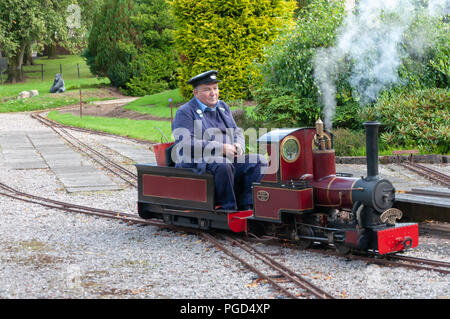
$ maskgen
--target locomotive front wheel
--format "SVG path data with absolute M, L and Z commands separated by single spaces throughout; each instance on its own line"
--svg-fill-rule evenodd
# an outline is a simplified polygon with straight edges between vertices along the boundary
M 303 225 L 299 225 L 297 228 L 297 236 L 294 235 L 296 243 L 301 249 L 306 249 L 312 246 L 313 240 L 308 238 L 301 238 L 304 237 L 314 237 L 314 233 L 313 229 L 309 226 Z M 294 232 L 295 234 L 295 229 Z

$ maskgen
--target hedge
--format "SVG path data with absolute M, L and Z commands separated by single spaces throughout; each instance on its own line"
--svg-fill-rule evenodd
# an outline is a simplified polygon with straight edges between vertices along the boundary
M 251 77 L 256 76 L 255 70 L 249 70 L 248 66 L 263 58 L 263 48 L 275 40 L 282 28 L 290 23 L 296 4 L 294 0 L 204 0 L 200 1 L 184 0 L 171 0 L 176 21 L 175 39 L 178 49 L 181 54 L 182 66 L 179 71 L 179 86 L 184 97 L 189 99 L 192 95 L 192 87 L 186 83 L 188 79 L 197 74 L 212 69 L 218 70 L 221 82 L 221 92 L 222 98 L 229 100 L 248 98 L 250 94 L 249 86 Z

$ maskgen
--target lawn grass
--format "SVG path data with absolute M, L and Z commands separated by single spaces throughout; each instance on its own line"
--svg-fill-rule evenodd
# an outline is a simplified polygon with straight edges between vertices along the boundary
M 45 57 L 35 59 L 35 63 L 40 63 L 44 64 L 44 81 L 41 81 L 41 72 L 29 73 L 25 73 L 27 78 L 26 82 L 13 84 L 6 84 L 0 85 L 0 112 L 18 112 L 39 110 L 60 107 L 67 105 L 75 104 L 79 102 L 79 98 L 77 94 L 69 94 L 72 92 L 77 92 L 81 87 L 85 93 L 93 92 L 100 87 L 108 86 L 111 82 L 106 78 L 98 78 L 92 75 L 84 60 L 80 56 L 74 55 L 64 55 L 59 58 L 50 60 Z M 63 76 L 66 88 L 66 92 L 62 93 L 48 93 L 53 83 L 55 74 L 60 72 L 59 64 L 62 64 Z M 32 98 L 22 99 L 17 99 L 18 93 L 30 90 L 39 90 L 39 95 Z M 33 65 L 31 66 L 24 66 L 24 71 L 36 70 L 41 71 L 41 65 Z M 98 100 L 102 100 L 102 98 L 89 97 L 82 100 L 88 102 Z M 80 68 L 80 78 L 78 78 L 77 63 Z
M 123 107 L 124 109 L 131 110 L 144 114 L 149 114 L 157 117 L 166 118 L 170 118 L 171 116 L 170 104 L 169 99 L 172 99 L 173 107 L 173 115 L 174 117 L 178 108 L 184 101 L 179 89 L 174 89 L 151 95 L 147 95 L 129 103 Z
M 123 118 L 110 118 L 102 117 L 84 116 L 81 118 L 69 113 L 62 114 L 57 111 L 51 111 L 48 115 L 49 118 L 65 125 L 80 127 L 109 133 L 124 136 L 146 140 L 156 142 L 165 142 L 165 138 L 161 139 L 162 135 L 156 127 L 159 127 L 169 140 L 173 141 L 170 121 L 135 120 Z
M 15 112 L 21 112 L 41 110 L 55 108 L 79 103 L 79 99 L 78 94 L 68 94 L 62 93 L 50 94 L 51 93 L 37 96 L 31 98 L 23 99 L 14 99 L 8 100 L 0 104 L 0 113 Z M 83 102 L 89 102 L 108 99 L 112 99 L 110 98 L 83 97 Z M 95 92 L 97 89 L 83 89 L 83 94 L 86 95 L 90 92 Z M 78 93 L 78 90 L 75 91 Z
M 83 58 L 76 55 L 61 55 L 60 58 L 50 60 L 46 57 L 38 58 L 34 60 L 35 64 L 44 64 L 44 81 L 41 80 L 41 65 L 24 66 L 26 82 L 11 84 L 4 84 L 0 85 L 0 98 L 17 97 L 20 92 L 31 90 L 38 90 L 40 95 L 47 94 L 53 84 L 55 75 L 60 72 L 60 64 L 62 64 L 63 78 L 65 85 L 67 91 L 82 88 L 92 88 L 109 85 L 110 81 L 106 78 L 99 78 L 91 74 L 91 73 Z M 78 78 L 77 64 L 79 64 L 80 70 L 80 78 Z M 28 73 L 25 71 L 40 71 L 38 72 Z M 3 73 L 4 77 L 7 74 Z

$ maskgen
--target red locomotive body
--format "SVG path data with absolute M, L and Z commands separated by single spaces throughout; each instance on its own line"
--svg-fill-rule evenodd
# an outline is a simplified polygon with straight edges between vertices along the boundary
M 367 131 L 367 148 L 368 176 L 364 178 L 356 178 L 336 173 L 332 134 L 323 130 L 322 124 L 319 120 L 315 128 L 303 128 L 274 130 L 259 138 L 260 145 L 266 144 L 270 170 L 264 175 L 260 183 L 253 183 L 253 211 L 223 211 L 214 209 L 214 185 L 212 175 L 208 173 L 201 175 L 195 173 L 188 169 L 141 164 L 137 165 L 138 175 L 138 211 L 141 218 L 161 218 L 167 223 L 204 229 L 216 228 L 230 230 L 236 232 L 250 232 L 258 235 L 267 234 L 295 239 L 301 247 L 308 247 L 314 242 L 324 242 L 334 245 L 340 252 L 346 252 L 351 249 L 376 251 L 380 254 L 391 253 L 418 246 L 418 224 L 395 223 L 401 215 L 400 211 L 392 207 L 395 199 L 395 189 L 390 182 L 378 177 L 377 131 L 379 123 L 365 123 Z

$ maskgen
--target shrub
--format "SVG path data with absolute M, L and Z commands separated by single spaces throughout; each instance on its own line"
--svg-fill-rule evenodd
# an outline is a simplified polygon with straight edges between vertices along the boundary
M 129 66 L 132 59 L 137 53 L 136 49 L 131 40 L 136 37 L 136 31 L 131 22 L 130 17 L 135 14 L 134 1 L 128 0 L 106 0 L 101 8 L 97 11 L 89 38 L 88 43 L 88 47 L 83 52 L 82 56 L 86 58 L 86 61 L 92 73 L 99 76 L 107 76 L 115 87 L 124 87 L 134 72 Z
M 355 57 L 340 50 L 325 50 L 334 46 L 339 32 L 346 30 L 342 27 L 345 15 L 344 5 L 345 1 L 331 1 L 313 0 L 300 13 L 295 27 L 285 32 L 275 44 L 265 50 L 266 57 L 265 62 L 255 66 L 263 76 L 255 79 L 254 97 L 262 102 L 258 107 L 260 116 L 265 117 L 267 113 L 278 122 L 283 122 L 289 115 L 293 108 L 302 108 L 310 105 L 308 101 L 315 101 L 327 91 L 331 100 L 336 99 L 336 112 L 332 126 L 355 129 L 361 125 L 360 111 L 356 104 L 374 103 L 380 89 L 390 90 L 405 87 L 412 89 L 437 87 L 448 88 L 450 65 L 449 55 L 450 28 L 447 17 L 431 16 L 425 13 L 427 1 L 414 3 L 415 9 L 410 15 L 412 24 L 399 37 L 399 44 L 396 48 L 395 55 L 398 59 L 399 67 L 395 66 L 391 75 L 385 77 L 384 71 L 374 76 L 372 70 L 383 70 L 383 65 L 376 58 L 381 57 L 383 52 L 375 46 L 368 46 L 367 54 L 361 59 L 367 67 L 359 67 Z M 330 83 L 324 83 L 319 90 L 313 75 L 313 56 L 321 56 L 324 52 L 323 58 L 332 61 L 330 68 L 333 72 L 323 75 Z M 394 27 L 391 23 L 397 19 L 397 14 L 388 14 L 382 12 L 373 23 Z M 295 118 L 293 122 L 305 122 L 308 118 L 313 120 L 307 124 L 312 125 L 314 121 L 313 113 L 318 113 L 319 105 L 303 119 Z M 297 104 L 288 109 L 285 104 L 287 98 L 281 98 L 280 94 L 293 96 L 289 99 Z M 295 111 L 290 116 L 305 116 L 306 112 Z M 378 33 L 375 27 L 367 33 L 377 37 Z M 371 95 L 365 93 L 365 89 L 374 89 Z M 364 40 L 357 43 L 363 47 Z M 368 5 L 369 1 L 365 1 L 361 5 Z M 356 6 L 356 12 L 363 8 Z M 351 36 L 343 38 L 348 42 Z M 334 106 L 334 100 L 327 104 Z M 266 89 L 273 91 L 267 95 Z M 258 98 L 259 93 L 264 97 Z M 378 75 L 384 79 L 379 80 Z
M 174 21 L 170 14 L 168 3 L 164 0 L 106 0 L 96 15 L 90 35 L 88 47 L 83 53 L 92 73 L 101 76 L 107 76 L 113 85 L 122 89 L 125 93 L 133 95 L 145 95 L 176 87 L 176 70 L 179 64 L 172 34 Z
M 450 68 L 450 27 L 445 17 L 433 16 L 429 16 L 423 8 L 418 13 L 412 24 L 405 33 L 402 48 L 405 56 L 402 61 L 402 64 L 399 70 L 399 74 L 404 83 L 410 88 L 427 88 L 436 87 L 445 88 L 449 86 Z
M 305 98 L 300 98 L 295 94 L 291 94 L 286 90 L 273 87 L 264 87 L 256 91 L 255 99 L 258 104 L 255 110 L 255 116 L 264 122 L 265 126 L 280 127 L 291 127 L 308 126 L 313 124 L 320 114 L 320 108 L 318 107 L 315 99 Z
M 433 88 L 435 89 L 401 90 L 389 92 L 384 92 L 372 109 L 365 109 L 364 116 L 370 119 L 377 119 L 383 123 L 383 131 L 380 136 L 381 140 L 386 144 L 395 145 L 402 147 L 419 147 L 425 151 L 430 152 L 446 154 L 450 151 L 450 91 L 447 89 Z
M 360 156 L 365 154 L 365 142 L 366 144 L 365 135 L 365 131 L 361 130 L 354 131 L 349 129 L 343 129 L 339 128 L 333 130 L 334 139 L 333 140 L 334 148 L 337 156 Z
M 170 5 L 164 0 L 137 0 L 137 14 L 131 18 L 134 25 L 138 31 L 138 36 L 135 42 L 140 46 L 137 58 L 132 61 L 130 67 L 137 71 L 135 76 L 128 80 L 126 92 L 131 95 L 136 95 L 140 96 L 154 94 L 168 89 L 172 89 L 176 88 L 176 71 L 180 64 L 173 37 L 174 19 L 170 11 Z
M 182 66 L 179 71 L 179 86 L 185 98 L 190 98 L 192 94 L 192 88 L 186 84 L 187 80 L 197 74 L 212 69 L 218 70 L 222 81 L 221 86 L 222 95 L 226 101 L 249 97 L 249 77 L 254 76 L 248 66 L 255 61 L 260 61 L 263 57 L 263 47 L 273 41 L 284 25 L 288 24 L 295 8 L 295 1 L 289 0 L 204 0 L 200 1 L 184 0 L 172 0 L 177 28 L 175 34 L 176 43 L 181 54 Z
M 264 63 L 256 64 L 255 67 L 262 76 L 254 78 L 254 87 L 253 94 L 258 103 L 258 116 L 266 117 L 268 121 L 273 121 L 278 125 L 313 125 L 321 110 L 317 102 L 319 93 L 313 75 L 313 65 L 312 60 L 318 47 L 328 47 L 334 44 L 336 36 L 336 30 L 343 21 L 344 13 L 344 3 L 340 1 L 325 1 L 315 0 L 302 9 L 294 28 L 285 31 L 279 39 L 265 51 L 266 57 Z

